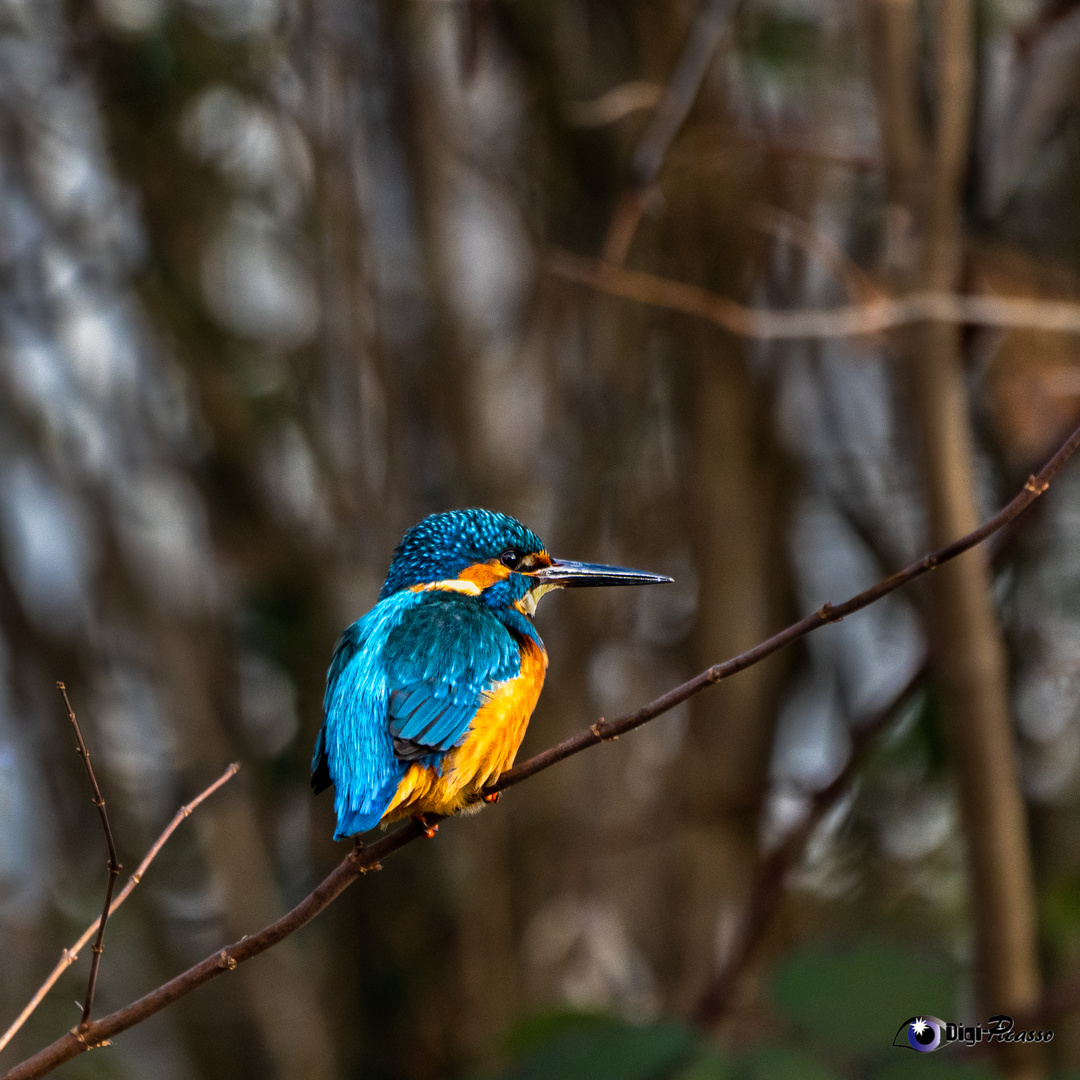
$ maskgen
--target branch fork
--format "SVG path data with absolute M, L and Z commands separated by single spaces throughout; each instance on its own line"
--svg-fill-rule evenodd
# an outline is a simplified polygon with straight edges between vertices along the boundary
M 108 852 L 108 878 L 102 914 L 98 923 L 97 936 L 92 947 L 92 958 L 87 988 L 78 1031 L 84 1031 L 89 1023 L 104 944 L 105 927 L 110 913 L 115 884 L 121 870 L 103 796 L 92 766 L 90 755 L 68 696 L 65 684 L 59 680 L 56 685 L 61 695 L 76 737 L 77 751 L 82 759 L 88 775 L 92 791 L 92 802 L 98 810 L 105 836 Z

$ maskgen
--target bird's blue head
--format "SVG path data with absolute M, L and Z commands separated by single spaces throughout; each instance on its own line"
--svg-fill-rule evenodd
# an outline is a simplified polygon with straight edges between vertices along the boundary
M 516 569 L 551 564 L 542 541 L 521 523 L 505 514 L 481 509 L 465 509 L 432 514 L 408 530 L 398 545 L 380 596 L 380 600 L 404 588 L 422 587 L 450 581 L 472 581 L 481 591 L 508 578 Z
M 511 516 L 482 509 L 465 509 L 432 514 L 407 531 L 398 546 L 379 596 L 380 600 L 404 589 L 448 588 L 482 597 L 490 605 L 513 605 L 525 614 L 532 615 L 539 597 L 551 589 L 569 586 L 657 583 L 671 581 L 667 577 L 620 568 L 552 559 L 539 537 Z

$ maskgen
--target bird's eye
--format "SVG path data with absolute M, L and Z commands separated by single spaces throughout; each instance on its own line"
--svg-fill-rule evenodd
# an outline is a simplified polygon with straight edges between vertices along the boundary
M 516 570 L 520 565 L 522 561 L 522 554 L 515 549 L 509 549 L 500 555 L 500 561 L 511 570 Z

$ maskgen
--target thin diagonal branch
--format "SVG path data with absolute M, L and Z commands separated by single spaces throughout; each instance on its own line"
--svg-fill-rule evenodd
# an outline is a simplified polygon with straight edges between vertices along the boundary
M 914 292 L 897 299 L 885 297 L 862 304 L 845 305 L 831 309 L 798 309 L 779 311 L 752 308 L 697 286 L 559 251 L 550 255 L 543 266 L 553 276 L 592 287 L 607 294 L 702 318 L 739 337 L 763 340 L 835 339 L 870 335 L 925 321 L 1080 334 L 1080 304 L 1023 297 L 970 296 L 943 292 Z
M 85 1029 L 90 1017 L 103 948 L 105 927 L 110 911 L 115 884 L 121 868 L 118 858 L 104 800 L 93 769 L 90 756 L 63 682 L 58 680 L 57 688 L 62 697 L 77 740 L 77 749 L 84 763 L 91 786 L 93 803 L 97 808 L 104 832 L 108 850 L 108 878 L 102 914 L 98 922 L 97 935 L 92 948 L 92 956 L 88 982 L 79 1029 Z
M 976 530 L 915 562 L 841 604 L 825 603 L 821 608 L 747 651 L 708 669 L 633 713 L 614 721 L 602 720 L 503 774 L 486 792 L 500 791 L 588 747 L 617 737 L 664 713 L 710 685 L 717 683 L 755 664 L 827 623 L 837 622 L 974 547 L 1015 519 L 1045 491 L 1052 479 L 1080 446 L 1079 427 L 1037 475 L 1030 477 L 1024 487 L 1005 507 Z
M 712 1028 L 729 1008 L 742 976 L 782 899 L 788 875 L 801 856 L 818 826 L 847 790 L 864 763 L 872 745 L 910 700 L 925 678 L 929 666 L 924 662 L 889 704 L 882 709 L 869 721 L 853 731 L 851 752 L 843 769 L 827 786 L 814 793 L 810 806 L 802 819 L 762 861 L 755 876 L 745 914 L 734 943 L 722 967 L 709 982 L 693 1013 L 693 1019 L 703 1027 Z
M 823 625 L 842 619 L 976 546 L 1012 521 L 1045 492 L 1056 475 L 1080 446 L 1080 428 L 1073 432 L 1038 474 L 1029 478 L 1021 491 L 998 513 L 980 527 L 839 605 L 829 604 L 744 653 L 712 667 L 635 712 L 614 721 L 601 721 L 512 769 L 483 791 L 485 795 L 506 789 L 599 742 L 608 741 L 664 713 L 705 688 L 751 666 Z M 124 1008 L 65 1035 L 4 1074 L 0 1080 L 32 1080 L 150 1017 L 204 984 L 270 948 L 312 920 L 361 875 L 380 868 L 382 860 L 425 834 L 418 822 L 412 821 L 366 846 L 359 843 L 316 889 L 294 908 L 262 930 L 224 948 Z
M 109 911 L 110 918 L 141 881 L 148 867 L 182 821 L 187 817 L 207 798 L 222 786 L 239 771 L 240 763 L 232 763 L 219 778 L 192 800 L 180 808 L 155 842 L 125 885 L 112 901 Z M 101 922 L 100 917 L 87 928 L 73 945 L 63 950 L 60 960 L 22 1011 L 0 1038 L 0 1052 L 7 1045 L 32 1014 L 63 973 L 77 960 L 81 950 L 99 929 Z
M 759 864 L 739 930 L 723 965 L 709 982 L 693 1014 L 696 1021 L 707 1029 L 715 1026 L 729 1010 L 741 979 L 780 904 L 789 873 L 801 857 L 817 828 L 855 780 L 877 738 L 891 726 L 898 714 L 912 699 L 923 683 L 929 670 L 929 661 L 925 658 L 891 701 L 851 732 L 852 745 L 848 759 L 840 773 L 825 787 L 813 793 L 808 810 L 801 820 Z M 989 558 L 996 569 L 1007 553 L 1016 523 L 1012 527 L 999 530 L 987 544 Z M 1033 1027 L 1033 1023 L 1019 1026 Z
M 649 194 L 658 177 L 671 144 L 686 118 L 697 96 L 722 37 L 736 0 L 705 0 L 690 27 L 683 48 L 655 111 L 632 155 L 629 182 L 614 211 L 603 247 L 602 260 L 618 267 L 624 262 Z

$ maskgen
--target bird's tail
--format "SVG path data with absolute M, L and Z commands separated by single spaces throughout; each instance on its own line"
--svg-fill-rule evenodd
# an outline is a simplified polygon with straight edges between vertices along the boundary
M 315 745 L 311 768 L 311 787 L 316 795 L 329 787 L 332 782 L 329 770 L 329 763 L 325 745 L 325 726 L 320 729 Z

